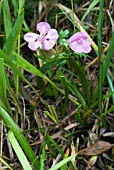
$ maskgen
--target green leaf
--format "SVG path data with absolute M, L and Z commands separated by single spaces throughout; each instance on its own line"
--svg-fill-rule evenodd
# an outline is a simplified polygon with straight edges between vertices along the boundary
M 51 113 L 47 111 L 44 111 L 44 112 L 54 123 L 58 124 L 57 120 L 56 119 L 52 114 L 51 116 Z
M 8 1 L 9 0 L 4 0 L 3 3 L 3 13 L 4 25 L 6 37 L 7 39 L 11 31 L 12 27 L 11 19 L 9 6 Z
M 46 142 L 44 141 L 42 148 L 42 156 L 40 162 L 41 163 L 40 170 L 44 170 L 45 168 L 45 164 L 44 163 L 46 159 L 46 147 L 45 149 L 46 145 Z
M 38 76 L 44 78 L 46 77 L 43 73 L 34 66 L 31 64 L 26 60 L 16 53 L 15 52 L 13 53 L 16 57 L 15 63 L 19 66 L 25 70 Z
M 58 123 L 59 123 L 58 119 L 58 115 L 55 109 L 54 105 L 48 105 L 50 111 Z
M 6 78 L 4 66 L 4 59 L 2 58 L 0 58 L 0 105 L 3 106 L 7 111 L 8 109 L 10 113 L 12 113 L 8 100 L 6 96 Z
M 103 120 L 101 119 L 109 113 L 113 112 L 114 110 L 114 105 L 112 105 L 109 110 L 105 111 L 105 113 L 103 113 L 100 117 L 101 120 Z
M 16 41 L 21 30 L 22 25 L 24 17 L 24 11 L 22 11 L 16 21 L 12 29 L 10 34 L 3 47 L 3 50 L 5 54 L 10 55 L 12 52 L 15 46 Z
M 109 44 L 108 52 L 107 50 L 106 56 L 103 63 L 103 83 L 105 78 L 105 77 L 107 73 L 107 70 L 109 66 L 112 56 L 114 52 L 114 31 L 112 31 L 112 34 Z
M 77 112 L 75 113 L 76 119 L 80 124 L 83 124 L 83 115 L 81 115 L 81 113 L 82 105 L 79 105 L 78 108 Z
M 109 83 L 110 91 L 114 92 L 114 88 L 112 79 L 111 78 L 107 72 L 107 76 L 106 74 L 108 82 Z M 114 105 L 114 94 L 112 94 L 112 99 Z
M 19 0 L 19 13 L 21 11 L 24 5 L 25 1 L 26 0 Z
M 103 12 L 104 0 L 100 0 L 99 9 L 99 14 L 98 29 L 98 51 L 99 65 L 99 72 L 98 87 L 98 104 L 99 114 L 102 114 L 102 89 L 103 83 L 102 85 L 103 79 L 103 68 L 102 53 L 102 31 L 103 27 L 102 29 L 103 25 Z
M 83 96 L 80 91 L 76 85 L 77 84 L 74 84 L 70 82 L 69 81 L 65 75 L 59 70 L 57 70 L 57 75 L 60 77 L 64 77 L 64 81 L 66 81 L 67 87 L 73 95 L 74 95 L 79 98 L 80 101 L 84 107 L 86 106 L 86 102 Z
M 40 69 L 41 72 L 44 73 L 49 69 L 56 65 L 56 66 L 62 62 L 63 61 L 67 59 L 67 57 L 65 58 L 66 57 L 62 58 L 63 57 L 55 59 L 54 59 L 50 61 L 43 65 Z
M 8 77 L 6 77 L 6 83 L 8 91 L 9 91 L 10 95 L 11 96 L 13 100 L 20 112 L 21 113 L 23 114 L 23 112 L 20 104 L 19 101 L 16 96 L 16 93 L 15 93 L 10 85 L 10 83 Z M 14 88 L 14 90 L 15 90 L 15 89 Z
M 76 94 L 79 99 L 81 103 L 84 107 L 86 106 L 86 102 L 83 97 L 76 85 L 74 87 L 72 84 L 68 82 L 68 87 L 70 91 L 71 91 L 73 95 Z
M 2 58 L 0 58 L 0 97 L 2 101 L 3 99 L 3 102 L 6 98 L 6 81 L 5 76 L 4 63 L 4 59 Z
M 17 0 L 11 0 L 14 10 L 14 13 L 15 17 L 18 11 L 18 5 Z
M 22 166 L 24 169 L 25 170 L 32 170 L 32 168 L 29 163 L 26 157 L 19 144 L 14 135 L 12 131 L 9 131 L 8 133 L 8 137 L 13 148 L 16 154 L 20 161 Z
M 66 77 L 64 76 L 62 76 L 60 75 L 61 82 L 64 88 L 65 93 L 65 97 L 64 102 L 62 108 L 62 114 L 63 118 L 66 112 L 66 107 L 68 103 L 68 98 L 69 92 L 68 85 L 66 81 Z M 63 102 L 62 100 L 61 102 Z
M 86 77 L 86 75 L 84 71 L 82 66 L 80 65 L 82 64 L 77 62 L 79 61 L 75 61 L 72 57 L 69 56 L 69 59 L 68 59 L 70 66 L 74 68 L 82 83 L 82 84 L 84 91 L 84 95 L 83 95 L 85 100 L 89 103 L 90 101 L 90 89 L 88 81 Z
M 52 143 L 62 156 L 64 156 L 64 152 L 56 142 L 48 135 L 46 135 L 47 140 L 48 140 Z

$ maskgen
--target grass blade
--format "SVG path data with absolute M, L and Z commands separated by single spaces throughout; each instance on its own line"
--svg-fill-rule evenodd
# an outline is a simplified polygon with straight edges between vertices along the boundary
M 84 95 L 83 95 L 85 100 L 89 103 L 90 101 L 90 90 L 88 81 L 86 77 L 86 73 L 85 75 L 83 68 L 80 64 L 77 64 L 77 63 L 74 59 L 69 56 L 69 59 L 68 60 L 70 64 L 70 66 L 74 68 L 82 83 L 82 84 L 84 91 Z
M 46 135 L 46 139 L 50 141 L 52 143 L 62 156 L 64 156 L 64 152 L 56 142 L 48 135 Z
M 16 0 L 11 0 L 14 10 L 14 13 L 15 17 L 18 11 L 18 4 Z
M 19 142 L 26 155 L 27 155 L 29 159 L 33 165 L 35 169 L 36 170 L 37 170 L 41 167 L 40 166 L 39 162 L 35 154 L 31 148 L 29 144 L 24 136 L 22 132 L 18 126 L 9 115 L 0 105 L 0 114 L 1 116 L 4 120 L 7 125 L 14 134 L 16 138 Z
M 7 111 L 8 109 L 11 115 L 12 113 L 8 100 L 6 96 L 6 76 L 4 68 L 4 59 L 2 58 L 0 58 L 0 105 L 3 106 Z
M 93 8 L 98 4 L 100 0 L 94 0 L 90 5 L 86 12 L 83 16 L 81 20 L 82 23 L 84 21 L 86 17 Z
M 9 0 L 4 0 L 3 3 L 3 13 L 4 25 L 6 36 L 7 39 L 9 35 L 10 34 L 12 27 L 11 19 L 9 6 L 8 1 Z
M 99 15 L 98 30 L 98 50 L 99 64 L 99 72 L 98 87 L 98 102 L 99 114 L 102 114 L 102 87 L 103 83 L 102 85 L 103 79 L 102 81 L 103 77 L 103 68 L 102 53 L 102 31 L 103 19 L 102 15 L 103 17 L 103 4 L 104 6 L 103 0 L 100 1 L 99 10 Z
M 108 75 L 110 74 L 105 75 L 107 76 L 108 84 L 109 82 L 110 91 L 114 92 L 114 89 L 112 81 L 110 76 Z M 112 94 L 112 101 L 114 105 L 114 94 Z
M 110 40 L 108 51 L 107 50 L 106 56 L 104 60 L 103 67 L 103 83 L 105 78 L 105 77 L 107 73 L 107 69 L 108 69 L 111 59 L 113 55 L 114 49 L 114 31 L 112 31 L 112 36 Z
M 24 17 L 24 12 L 23 9 L 16 21 L 13 28 L 12 29 L 11 33 L 10 34 L 3 47 L 4 54 L 5 53 L 7 53 L 5 54 L 10 55 L 15 46 L 15 43 L 17 39 L 21 29 Z
M 19 2 L 19 14 L 24 5 L 25 1 L 26 0 L 21 0 L 17 1 Z
M 40 71 L 44 73 L 49 69 L 56 65 L 56 66 L 62 62 L 63 61 L 67 59 L 67 57 L 65 58 L 66 57 L 61 58 L 63 57 L 55 59 L 54 59 L 42 65 L 44 66 L 40 67 Z
M 45 148 L 46 146 L 46 142 L 44 141 L 42 148 L 42 155 L 40 163 L 41 163 L 40 170 L 44 170 L 45 166 L 44 161 L 45 163 L 46 157 L 46 152 Z
M 62 166 L 70 161 L 75 157 L 77 156 L 75 155 L 73 155 L 61 161 L 57 164 L 49 169 L 50 170 L 57 170 L 62 167 Z
M 47 111 L 44 111 L 44 112 L 54 123 L 58 124 L 57 120 L 56 119 L 53 115 L 50 115 L 52 114 Z
M 14 135 L 12 131 L 9 131 L 8 133 L 8 137 L 10 141 L 10 143 L 11 143 L 14 150 L 21 163 L 22 167 L 23 165 L 24 170 L 32 170 L 32 168 L 29 163 L 24 153 L 21 148 Z
M 15 52 L 13 53 L 16 57 L 16 59 L 15 63 L 19 66 L 23 68 L 25 70 L 38 76 L 44 78 L 46 77 L 45 74 L 44 74 L 34 66 L 31 64 L 26 60 L 16 53 Z
M 59 78 L 60 77 L 62 85 L 63 85 L 65 93 L 65 95 L 64 104 L 62 100 L 61 101 L 62 105 L 61 110 L 62 108 L 62 116 L 64 117 L 66 112 L 66 108 L 68 101 L 69 90 L 68 87 L 65 77 L 63 75 L 61 76 L 60 74 Z

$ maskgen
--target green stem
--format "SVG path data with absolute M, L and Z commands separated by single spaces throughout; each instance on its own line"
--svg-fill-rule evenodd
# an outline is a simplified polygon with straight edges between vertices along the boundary
M 74 15 L 74 9 L 73 4 L 73 0 L 71 0 L 72 12 L 72 17 L 74 29 L 74 34 L 75 32 L 75 28 Z

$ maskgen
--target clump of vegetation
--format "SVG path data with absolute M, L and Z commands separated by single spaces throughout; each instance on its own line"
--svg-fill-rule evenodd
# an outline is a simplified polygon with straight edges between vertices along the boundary
M 42 170 L 65 170 L 70 169 L 74 170 L 81 169 L 114 169 L 113 158 L 113 150 L 114 142 L 113 138 L 114 106 L 114 91 L 113 82 L 114 68 L 113 64 L 114 60 L 113 56 L 114 48 L 114 25 L 112 17 L 114 13 L 114 4 L 112 0 L 105 1 L 99 0 L 85 1 L 87 0 L 77 1 L 70 0 L 68 1 L 26 1 L 22 0 L 18 1 L 14 0 L 10 1 L 5 0 L 0 3 L 1 10 L 0 37 L 1 35 L 0 66 L 1 71 L 0 78 L 0 108 L 1 122 L 0 126 L 1 134 L 1 168 L 33 170 L 31 169 Z

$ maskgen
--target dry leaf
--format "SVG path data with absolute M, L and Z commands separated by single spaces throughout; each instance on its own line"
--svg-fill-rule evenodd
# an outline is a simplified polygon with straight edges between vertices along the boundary
M 80 155 L 86 155 L 87 156 L 98 155 L 110 149 L 113 145 L 107 142 L 103 141 L 99 141 L 97 142 L 93 145 L 87 148 L 83 149 L 77 153 Z
M 70 152 L 70 148 L 68 148 L 65 153 L 64 156 L 64 158 L 67 158 L 68 157 Z
M 74 145 L 72 141 L 71 148 L 71 156 L 76 154 L 76 150 Z M 71 161 L 74 166 L 76 165 L 76 159 L 74 157 Z
M 101 136 L 108 137 L 106 136 L 113 137 L 114 137 L 114 132 L 109 132 L 105 133 Z

